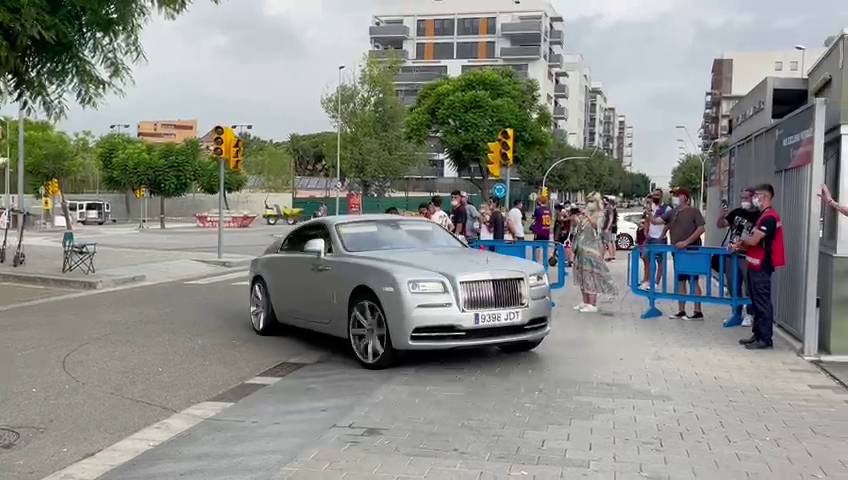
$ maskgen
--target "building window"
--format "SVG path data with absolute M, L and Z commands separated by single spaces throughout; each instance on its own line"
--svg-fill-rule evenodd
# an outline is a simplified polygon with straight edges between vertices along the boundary
M 783 62 L 781 61 L 776 61 L 775 64 L 775 71 L 779 71 L 777 72 L 783 71 Z
M 454 19 L 426 19 L 426 20 L 417 20 L 417 35 L 423 37 L 454 36 L 454 27 L 455 23 Z
M 457 46 L 456 58 L 463 59 L 480 59 L 495 58 L 495 42 L 459 42 Z
M 791 61 L 790 64 L 790 70 L 794 72 L 797 72 L 799 69 L 799 62 L 797 61 Z
M 488 17 L 486 18 L 463 18 L 458 20 L 457 27 L 457 35 L 496 35 L 495 17 Z
M 416 44 L 416 59 L 423 60 L 433 60 L 454 59 L 454 43 L 444 42 L 437 43 L 433 42 L 426 43 L 420 42 Z

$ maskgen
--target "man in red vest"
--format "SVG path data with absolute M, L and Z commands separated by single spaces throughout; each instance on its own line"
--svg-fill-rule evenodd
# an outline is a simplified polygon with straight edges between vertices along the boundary
M 761 216 L 757 221 L 751 235 L 730 246 L 733 250 L 745 252 L 748 269 L 748 290 L 751 297 L 754 312 L 753 335 L 747 339 L 740 340 L 740 344 L 752 350 L 773 348 L 773 307 L 771 299 L 771 277 L 774 270 L 785 265 L 783 229 L 780 217 L 773 207 L 774 189 L 769 183 L 756 186 L 752 204 L 761 211 Z

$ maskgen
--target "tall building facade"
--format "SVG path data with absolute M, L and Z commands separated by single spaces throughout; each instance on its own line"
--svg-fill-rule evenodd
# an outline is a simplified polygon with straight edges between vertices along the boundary
M 137 125 L 137 137 L 145 141 L 156 143 L 181 143 L 186 140 L 197 137 L 197 120 L 163 120 L 161 121 L 140 121 Z
M 616 151 L 613 157 L 623 165 L 627 169 L 632 168 L 633 144 L 633 127 L 627 123 L 627 116 L 618 114 L 616 124 Z
M 609 106 L 604 110 L 601 139 L 601 148 L 606 155 L 611 158 L 615 158 L 618 150 L 617 141 L 618 141 L 617 130 L 617 120 L 618 116 L 615 107 Z
M 593 82 L 591 85 L 588 104 L 588 116 L 584 144 L 585 148 L 590 148 L 603 149 L 603 139 L 604 119 L 607 108 L 608 99 L 603 84 L 599 82 Z
M 592 79 L 591 69 L 581 54 L 566 54 L 563 69 L 567 72 L 566 83 L 571 91 L 566 103 L 569 114 L 566 125 L 568 144 L 582 149 L 585 145 L 589 113 L 588 109 Z
M 399 56 L 403 64 L 395 83 L 400 98 L 406 105 L 411 105 L 424 85 L 443 76 L 457 76 L 472 69 L 485 68 L 511 68 L 522 78 L 535 79 L 539 85 L 541 101 L 550 109 L 554 119 L 553 130 L 567 139 L 570 114 L 567 102 L 571 94 L 563 64 L 564 60 L 562 50 L 564 44 L 563 19 L 547 0 L 390 0 L 382 0 L 369 30 L 371 45 L 369 56 L 376 58 Z M 433 159 L 434 176 L 457 176 L 441 155 Z
M 795 50 L 760 52 L 729 52 L 713 60 L 711 71 L 710 88 L 705 94 L 705 109 L 702 123 L 701 146 L 706 153 L 714 144 L 726 141 L 731 131 L 731 110 L 741 98 L 747 94 L 766 77 L 804 78 L 807 71 L 823 53 L 824 49 Z

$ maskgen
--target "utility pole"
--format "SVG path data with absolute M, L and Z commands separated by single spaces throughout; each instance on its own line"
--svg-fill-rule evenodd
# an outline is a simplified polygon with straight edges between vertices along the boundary
M 342 72 L 346 66 L 342 65 L 338 67 L 337 109 L 337 147 L 336 178 L 335 211 L 335 215 L 339 215 L 340 203 L 340 191 L 341 187 L 340 168 L 341 129 L 341 124 L 342 120 L 341 115 L 341 94 Z
M 10 119 L 6 117 L 5 137 L 7 150 L 5 166 L 5 180 L 4 201 L 4 205 L 7 210 L 10 208 L 11 198 L 10 187 L 11 189 L 11 168 L 10 147 L 11 141 L 10 134 L 11 136 L 10 127 Z M 7 221 L 11 220 L 11 216 L 7 215 Z
M 19 105 L 19 111 L 18 115 L 19 119 L 18 134 L 18 154 L 17 189 L 18 191 L 17 200 L 19 212 L 19 228 L 23 225 L 24 217 L 24 157 L 24 111 L 23 104 L 22 101 Z

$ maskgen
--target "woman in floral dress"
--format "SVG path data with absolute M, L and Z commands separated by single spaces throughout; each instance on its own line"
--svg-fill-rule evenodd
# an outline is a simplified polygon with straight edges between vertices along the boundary
M 589 195 L 585 211 L 579 218 L 574 242 L 575 258 L 573 269 L 576 285 L 580 287 L 583 299 L 581 303 L 575 306 L 575 310 L 584 313 L 598 313 L 597 303 L 598 295 L 616 296 L 618 292 L 616 287 L 612 280 L 610 272 L 604 258 L 604 251 L 599 230 L 599 226 L 603 219 L 602 196 L 596 192 Z

